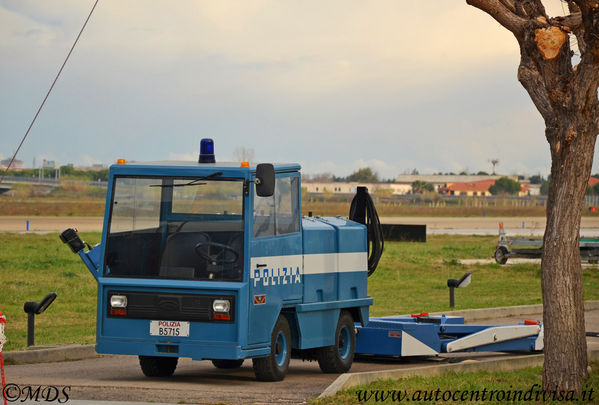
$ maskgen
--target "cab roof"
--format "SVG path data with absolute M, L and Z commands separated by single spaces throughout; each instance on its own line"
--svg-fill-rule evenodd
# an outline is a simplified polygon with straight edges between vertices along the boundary
M 142 174 L 147 171 L 147 174 L 159 174 L 159 172 L 165 171 L 164 175 L 170 175 L 165 172 L 180 171 L 191 172 L 200 171 L 210 171 L 221 170 L 229 175 L 237 173 L 241 176 L 249 172 L 255 174 L 257 163 L 251 163 L 249 167 L 241 167 L 241 162 L 227 162 L 205 163 L 200 163 L 192 161 L 163 161 L 141 162 L 131 161 L 123 164 L 114 164 L 110 166 L 110 171 L 119 174 L 125 174 L 129 173 Z M 273 163 L 276 172 L 278 173 L 299 171 L 302 166 L 296 163 Z

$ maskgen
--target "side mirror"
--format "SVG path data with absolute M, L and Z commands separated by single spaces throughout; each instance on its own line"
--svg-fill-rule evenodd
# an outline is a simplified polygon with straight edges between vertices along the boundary
M 274 166 L 269 163 L 262 163 L 257 165 L 256 170 L 256 178 L 255 182 L 256 190 L 256 194 L 261 197 L 269 197 L 274 194 L 275 186 L 275 175 Z
M 73 253 L 77 253 L 85 248 L 85 244 L 84 243 L 79 236 L 76 230 L 71 228 L 68 228 L 60 234 L 60 238 L 64 244 L 68 244 L 71 249 Z

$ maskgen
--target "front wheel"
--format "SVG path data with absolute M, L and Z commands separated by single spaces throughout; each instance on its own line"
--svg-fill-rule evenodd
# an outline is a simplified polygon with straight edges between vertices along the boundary
M 356 340 L 355 328 L 353 319 L 350 313 L 343 311 L 340 316 L 335 335 L 335 345 L 319 348 L 317 352 L 318 363 L 322 371 L 326 373 L 344 373 L 350 370 L 353 360 L 355 350 Z
M 141 369 L 145 376 L 150 377 L 165 377 L 172 376 L 176 368 L 178 361 L 178 357 L 167 357 L 145 356 L 139 356 L 139 361 Z
M 261 381 L 280 381 L 284 379 L 289 367 L 291 348 L 291 337 L 290 328 L 287 320 L 283 315 L 279 315 L 278 319 L 271 335 L 271 352 L 267 357 L 257 358 L 253 359 L 253 368 L 257 379 Z
M 496 250 L 494 254 L 495 259 L 498 264 L 503 265 L 507 263 L 509 253 L 506 247 L 502 246 L 499 246 Z

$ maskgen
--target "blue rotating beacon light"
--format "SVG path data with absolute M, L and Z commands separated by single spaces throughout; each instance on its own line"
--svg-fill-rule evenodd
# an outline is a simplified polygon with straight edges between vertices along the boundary
M 200 144 L 200 150 L 199 163 L 215 163 L 214 147 L 214 143 L 212 139 L 208 138 L 202 138 Z

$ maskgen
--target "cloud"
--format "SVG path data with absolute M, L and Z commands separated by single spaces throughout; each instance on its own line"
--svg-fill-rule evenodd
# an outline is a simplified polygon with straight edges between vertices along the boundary
M 513 36 L 480 10 L 467 6 L 463 0 L 379 1 L 331 0 L 327 2 L 256 0 L 250 2 L 133 0 L 125 2 L 101 1 L 24 148 L 22 161 L 42 153 L 53 153 L 65 163 L 87 154 L 97 161 L 112 162 L 119 157 L 141 161 L 168 159 L 196 160 L 199 139 L 206 136 L 215 138 L 217 155 L 230 160 L 237 146 L 254 147 L 257 161 L 302 161 L 307 172 L 328 171 L 345 176 L 365 164 L 371 165 L 385 178 L 416 168 L 420 171 L 489 170 L 488 158 L 500 158 L 500 168 L 520 167 L 532 170 L 550 165 L 543 134 L 543 122 L 515 78 L 519 52 Z M 94 1 L 67 0 L 43 1 L 0 0 L 0 106 L 0 150 L 9 151 L 15 147 L 88 13 Z

